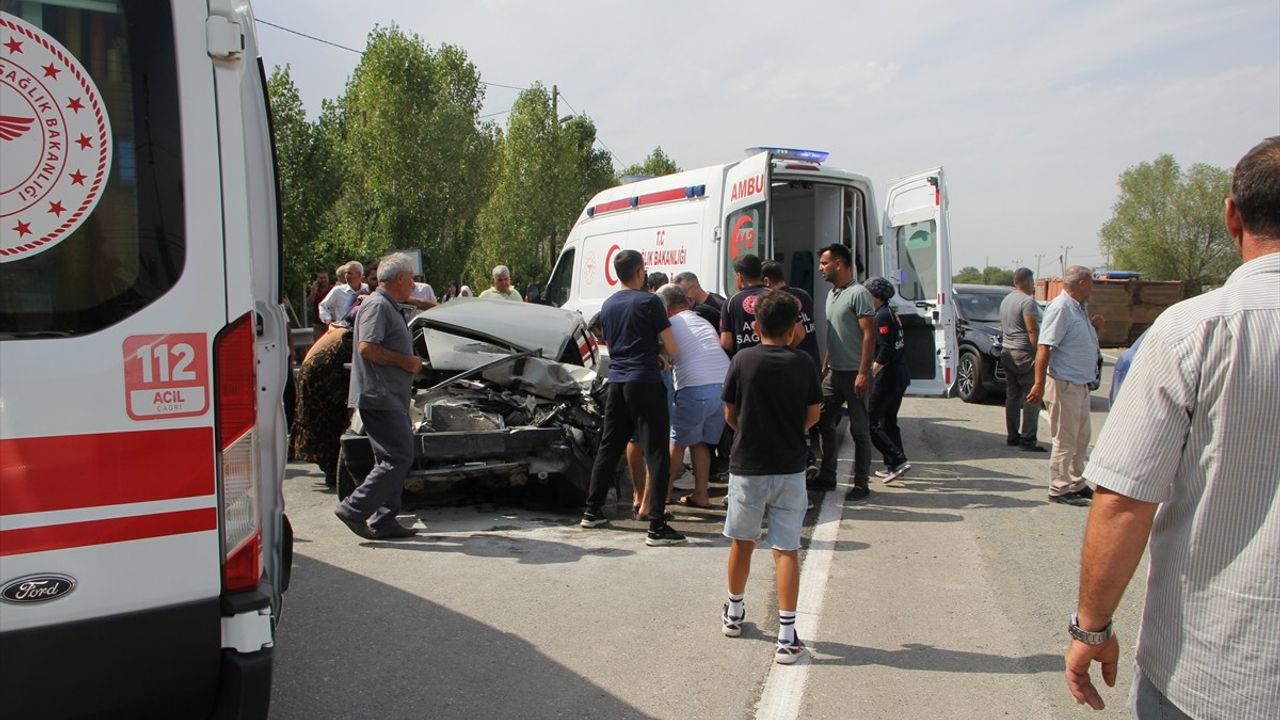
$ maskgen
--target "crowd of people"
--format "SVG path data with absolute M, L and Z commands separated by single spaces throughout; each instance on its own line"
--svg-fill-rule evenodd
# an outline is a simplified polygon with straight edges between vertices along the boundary
M 1111 618 L 1149 541 L 1151 565 L 1131 704 L 1138 718 L 1273 717 L 1280 699 L 1280 453 L 1274 434 L 1280 414 L 1280 136 L 1256 146 L 1236 165 L 1225 224 L 1244 261 L 1223 287 L 1169 308 L 1151 329 L 1090 459 L 1090 383 L 1094 380 L 1101 318 L 1088 314 L 1093 273 L 1082 265 L 1066 268 L 1063 291 L 1041 312 L 1031 296 L 1032 274 L 1021 268 L 1001 309 L 1008 446 L 1044 453 L 1037 438 L 1039 407 L 1047 401 L 1052 445 L 1048 465 L 1048 500 L 1070 506 L 1092 506 L 1085 531 L 1078 609 L 1068 624 L 1067 683 L 1076 700 L 1100 710 L 1104 703 L 1088 672 L 1096 660 L 1107 684 L 1114 684 L 1119 653 Z M 712 459 L 731 434 L 724 534 L 731 539 L 721 629 L 729 637 L 741 635 L 750 558 L 765 526 L 775 565 L 778 614 L 777 663 L 793 664 L 807 649 L 795 632 L 800 567 L 797 555 L 809 492 L 835 489 L 838 420 L 846 410 L 855 452 L 848 500 L 868 497 L 874 446 L 884 464 L 875 474 L 891 483 L 910 470 L 897 417 L 910 377 L 901 322 L 893 309 L 894 283 L 877 276 L 858 283 L 851 250 L 837 243 L 822 249 L 818 270 L 831 287 L 825 299 L 825 328 L 814 328 L 812 297 L 786 284 L 780 265 L 747 254 L 733 263 L 737 292 L 727 299 L 705 291 L 693 273 L 647 274 L 642 254 L 629 248 L 613 255 L 613 270 L 623 288 L 608 297 L 588 328 L 609 346 L 610 362 L 602 433 L 580 526 L 592 530 L 610 525 L 605 503 L 619 464 L 627 454 L 635 488 L 634 513 L 648 522 L 647 546 L 684 543 L 666 510 L 686 450 L 693 461 L 694 490 L 676 502 L 707 508 Z M 377 266 L 378 288 L 357 309 L 349 346 L 317 344 L 314 353 L 354 358 L 347 407 L 360 408 L 375 455 L 375 467 L 335 512 L 361 538 L 396 538 L 414 534 L 394 520 L 404 475 L 412 459 L 406 407 L 412 375 L 421 368 L 395 306 L 412 296 L 414 285 L 407 256 L 389 256 Z M 357 304 L 363 268 L 350 263 L 321 308 L 332 319 Z M 509 298 L 509 273 L 494 270 L 494 294 Z M 819 357 L 816 332 L 825 332 L 826 353 Z
M 336 285 L 331 284 L 328 271 L 318 271 L 308 292 L 307 303 L 315 334 L 296 375 L 294 397 L 289 405 L 291 452 L 292 459 L 318 464 L 328 486 L 336 487 L 340 436 L 349 424 L 351 415 L 347 394 L 354 375 L 347 367 L 353 360 L 357 322 L 367 303 L 375 299 L 386 282 L 383 270 L 387 262 L 385 258 L 368 266 L 354 260 L 339 265 L 335 270 Z M 414 269 L 410 258 L 409 293 L 402 299 L 396 299 L 396 305 L 426 310 L 459 297 L 475 297 L 470 287 L 455 280 L 448 281 L 444 294 L 438 296 Z M 492 270 L 492 285 L 479 294 L 480 298 L 523 302 L 524 298 L 512 288 L 511 271 L 500 264 Z M 388 257 L 409 257 L 399 254 Z

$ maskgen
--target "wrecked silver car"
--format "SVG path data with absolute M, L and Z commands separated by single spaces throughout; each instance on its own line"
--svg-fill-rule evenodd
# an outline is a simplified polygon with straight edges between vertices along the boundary
M 407 492 L 425 495 L 443 491 L 465 482 L 470 489 L 544 484 L 565 506 L 583 503 L 602 424 L 601 382 L 597 377 L 598 351 L 579 313 L 539 305 L 461 298 L 415 315 L 409 323 L 417 353 L 426 360 L 426 369 L 415 380 L 411 411 L 415 434 L 415 463 L 406 480 Z M 373 454 L 357 413 L 341 440 L 337 487 L 340 498 L 347 496 L 372 468 Z

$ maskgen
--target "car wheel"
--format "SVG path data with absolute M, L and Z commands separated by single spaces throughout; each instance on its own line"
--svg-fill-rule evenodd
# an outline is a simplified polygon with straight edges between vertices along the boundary
M 979 403 L 985 396 L 981 366 L 981 361 L 976 353 L 966 350 L 960 355 L 957 372 L 957 388 L 959 397 L 966 403 Z

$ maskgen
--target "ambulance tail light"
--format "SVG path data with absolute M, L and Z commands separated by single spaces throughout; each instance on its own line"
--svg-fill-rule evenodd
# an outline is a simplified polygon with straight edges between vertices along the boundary
M 262 571 L 262 553 L 259 502 L 260 486 L 255 457 L 256 387 L 253 314 L 248 313 L 224 328 L 214 339 L 214 357 L 217 435 L 219 446 L 218 461 L 222 539 L 225 553 L 223 563 L 223 591 L 229 593 L 253 589 L 258 585 Z

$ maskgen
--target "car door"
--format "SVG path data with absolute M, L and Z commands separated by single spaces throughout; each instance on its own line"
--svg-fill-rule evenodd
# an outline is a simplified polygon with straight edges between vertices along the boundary
M 919 395 L 946 395 L 954 382 L 957 357 L 955 315 L 951 294 L 952 287 L 947 210 L 948 202 L 942 167 L 938 167 L 893 182 L 888 189 L 884 205 L 882 234 L 886 272 L 897 284 L 898 292 L 893 302 L 903 322 L 907 361 L 912 372 L 909 393 Z
M 756 255 L 766 260 L 771 257 L 770 239 L 768 231 L 771 176 L 771 157 L 769 151 L 762 151 L 729 168 L 726 173 L 720 238 L 725 249 L 720 269 L 723 287 L 732 295 L 733 262 L 745 255 Z

